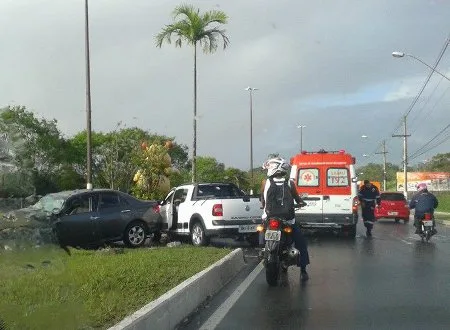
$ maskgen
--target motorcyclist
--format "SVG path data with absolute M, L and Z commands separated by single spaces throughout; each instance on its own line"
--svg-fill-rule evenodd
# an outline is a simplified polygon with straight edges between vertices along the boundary
M 429 213 L 432 215 L 433 223 L 433 228 L 432 232 L 434 236 L 437 232 L 435 228 L 434 209 L 438 207 L 438 202 L 437 198 L 433 194 L 429 192 L 426 183 L 418 183 L 417 188 L 418 192 L 413 196 L 409 204 L 409 209 L 415 209 L 414 220 L 414 225 L 416 228 L 415 234 L 421 234 L 421 229 L 419 223 L 424 217 L 425 213 Z
M 381 201 L 379 189 L 368 180 L 364 180 L 364 184 L 361 188 L 358 194 L 358 197 L 361 204 L 362 213 L 362 217 L 364 222 L 364 226 L 366 227 L 366 233 L 367 237 L 372 237 L 372 231 L 375 220 L 374 210 L 375 212 L 375 206 L 380 204 Z
M 261 195 L 261 201 L 264 211 L 262 217 L 265 221 L 271 214 L 270 207 L 271 203 L 268 199 L 268 191 L 272 184 L 280 186 L 287 184 L 291 193 L 288 198 L 292 198 L 300 206 L 304 206 L 308 205 L 300 198 L 293 181 L 286 178 L 290 166 L 283 158 L 277 157 L 267 160 L 263 165 L 263 169 L 267 170 L 267 178 L 264 185 L 264 189 Z M 297 264 L 301 269 L 301 277 L 302 281 L 306 281 L 310 278 L 305 267 L 310 263 L 306 240 L 301 231 L 300 225 L 295 220 L 295 206 L 293 202 L 291 208 L 284 214 L 278 216 L 282 216 L 292 225 L 293 233 L 293 237 L 295 248 L 299 250 L 300 256 Z M 286 196 L 276 196 L 276 198 L 283 198 Z

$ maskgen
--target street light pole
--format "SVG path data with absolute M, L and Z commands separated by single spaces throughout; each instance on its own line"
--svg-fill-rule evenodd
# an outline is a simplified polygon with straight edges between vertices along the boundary
M 392 56 L 396 58 L 402 58 L 406 56 L 410 57 L 418 61 L 429 68 L 430 69 L 434 72 L 438 73 L 440 75 L 444 78 L 450 81 L 450 78 L 445 75 L 428 64 L 419 58 L 411 54 L 406 53 L 397 51 L 396 51 L 392 53 Z M 448 43 L 447 44 L 448 46 Z
M 92 154 L 91 131 L 91 104 L 90 81 L 90 60 L 89 37 L 89 25 L 88 4 L 88 0 L 85 0 L 85 43 L 86 77 L 86 113 L 87 147 L 87 182 L 86 186 L 88 190 L 93 188 L 92 181 Z
M 303 150 L 303 132 L 302 134 L 303 128 L 307 128 L 306 127 L 305 125 L 300 125 L 300 124 L 296 127 L 299 128 L 300 128 L 300 152 L 304 151 Z
M 253 163 L 253 91 L 259 90 L 257 89 L 259 88 L 247 87 L 245 90 L 249 91 L 250 103 L 250 169 L 251 173 L 250 190 L 250 195 L 253 195 L 253 186 L 254 182 Z
M 408 154 L 407 151 L 407 137 L 412 136 L 407 134 L 407 117 L 405 114 L 404 119 L 404 134 L 398 135 L 392 135 L 392 137 L 403 137 L 403 162 L 404 182 L 404 194 L 407 199 L 408 190 L 407 169 L 408 160 L 407 157 Z
M 376 154 L 383 154 L 383 190 L 386 191 L 387 181 L 387 174 L 386 170 L 387 164 L 386 154 L 388 153 L 386 150 L 386 142 L 387 141 L 383 140 L 383 151 L 381 152 L 376 152 Z

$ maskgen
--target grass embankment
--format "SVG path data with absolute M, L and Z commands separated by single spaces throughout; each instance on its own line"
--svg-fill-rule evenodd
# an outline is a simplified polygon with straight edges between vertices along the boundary
M 439 204 L 438 208 L 435 210 L 438 212 L 445 212 L 450 213 L 450 192 L 446 192 L 444 193 L 440 193 L 436 194 L 437 199 L 438 197 Z
M 95 251 L 72 250 L 71 257 L 61 250 L 53 249 L 39 249 L 28 251 L 10 252 L 0 252 L 0 324 L 4 321 L 7 329 L 81 329 L 104 328 L 112 325 L 182 282 L 222 258 L 232 250 L 226 249 L 208 248 L 197 248 L 188 246 L 176 248 L 137 249 L 126 249 L 125 253 L 117 254 Z

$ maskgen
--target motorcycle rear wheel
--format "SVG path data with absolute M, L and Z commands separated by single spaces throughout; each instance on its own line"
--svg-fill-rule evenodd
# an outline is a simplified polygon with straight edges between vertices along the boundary
M 280 264 L 276 262 L 271 262 L 266 264 L 266 280 L 269 286 L 276 286 L 278 282 L 280 271 Z

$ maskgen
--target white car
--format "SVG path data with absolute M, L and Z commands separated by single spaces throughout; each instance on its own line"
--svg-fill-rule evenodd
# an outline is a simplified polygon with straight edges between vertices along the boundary
M 160 211 L 162 218 L 162 230 L 173 234 L 190 236 L 193 244 L 197 246 L 207 245 L 211 236 L 229 237 L 244 236 L 253 246 L 258 244 L 258 235 L 256 228 L 261 222 L 262 213 L 261 204 L 258 198 L 250 197 L 232 183 L 201 183 L 183 185 L 172 189 L 160 205 Z

